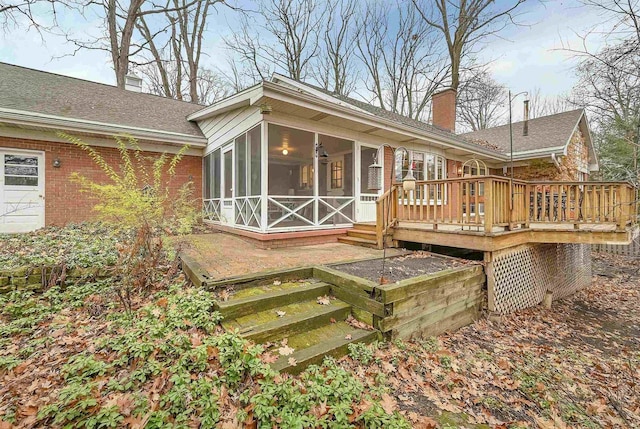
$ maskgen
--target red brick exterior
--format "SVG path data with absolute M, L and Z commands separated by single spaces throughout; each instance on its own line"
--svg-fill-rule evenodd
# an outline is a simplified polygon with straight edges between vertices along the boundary
M 432 124 L 443 129 L 453 132 L 455 131 L 456 109 L 456 90 L 449 88 L 433 95 L 432 98 Z
M 92 211 L 95 202 L 79 191 L 79 185 L 70 181 L 69 177 L 74 171 L 94 181 L 106 181 L 106 177 L 84 150 L 70 143 L 54 142 L 24 139 L 9 138 L 0 136 L 0 147 L 11 149 L 35 150 L 44 152 L 45 182 L 45 225 L 63 225 L 67 223 L 84 221 L 92 219 L 95 215 Z M 196 198 L 201 198 L 202 180 L 202 158 L 197 156 L 185 156 L 178 165 L 176 175 L 170 187 L 173 192 L 191 179 L 194 184 Z M 121 156 L 116 148 L 93 147 L 110 165 L 121 165 Z M 57 157 L 61 163 L 61 168 L 53 168 L 53 161 Z M 161 154 L 148 152 L 144 156 L 158 156 Z
M 338 237 L 342 237 L 346 236 L 347 228 L 341 229 L 319 230 L 273 233 L 262 233 L 244 230 L 223 225 L 211 225 L 212 229 L 225 232 L 239 236 L 261 249 L 270 249 L 301 246 L 317 245 L 338 242 Z

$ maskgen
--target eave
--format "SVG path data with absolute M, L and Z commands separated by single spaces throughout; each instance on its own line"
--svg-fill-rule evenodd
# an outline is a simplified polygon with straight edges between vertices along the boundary
M 412 126 L 399 123 L 367 112 L 363 112 L 309 95 L 265 80 L 262 85 L 263 96 L 293 104 L 301 104 L 310 106 L 319 112 L 337 116 L 374 127 L 402 134 L 417 140 L 424 140 L 441 145 L 446 148 L 463 150 L 492 159 L 505 162 L 509 158 L 505 155 L 472 143 L 467 143 L 455 138 L 448 137 L 443 134 L 429 132 Z
M 205 137 L 199 137 L 187 134 L 114 124 L 78 119 L 12 109 L 0 108 L 0 122 L 22 126 L 29 126 L 48 129 L 72 132 L 87 133 L 110 136 L 120 134 L 127 134 L 137 139 L 164 142 L 171 144 L 184 145 L 188 145 L 194 147 L 206 147 L 207 141 Z

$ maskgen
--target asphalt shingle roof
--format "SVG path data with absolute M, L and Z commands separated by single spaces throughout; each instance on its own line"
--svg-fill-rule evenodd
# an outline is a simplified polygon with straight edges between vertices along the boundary
M 583 108 L 529 120 L 529 131 L 527 136 L 523 136 L 523 121 L 512 123 L 514 153 L 557 147 L 563 147 L 569 139 L 583 113 Z M 508 153 L 510 149 L 509 134 L 509 124 L 459 135 L 472 142 L 487 142 L 498 147 L 501 152 Z
M 26 68 L 5 63 L 0 63 L 0 108 L 5 108 L 57 116 L 66 118 L 93 121 L 102 123 L 161 131 L 179 133 L 196 137 L 204 137 L 197 124 L 185 120 L 187 116 L 203 107 L 197 104 L 175 100 L 154 95 L 123 90 L 113 86 Z

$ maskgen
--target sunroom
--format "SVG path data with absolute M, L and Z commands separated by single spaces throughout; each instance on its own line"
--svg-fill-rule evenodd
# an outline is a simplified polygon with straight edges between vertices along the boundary
M 375 221 L 375 203 L 380 193 L 367 189 L 367 170 L 377 153 L 377 147 L 340 137 L 264 121 L 211 151 L 204 157 L 204 201 L 205 219 L 228 226 L 261 232 L 279 232 L 349 227 L 356 221 Z

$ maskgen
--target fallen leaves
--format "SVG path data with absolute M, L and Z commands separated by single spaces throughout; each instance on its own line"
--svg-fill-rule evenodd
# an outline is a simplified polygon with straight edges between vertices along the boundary
M 331 303 L 331 298 L 328 296 L 327 295 L 323 296 L 317 297 L 317 303 L 321 305 L 330 305 Z
M 484 424 L 499 428 L 516 427 L 564 428 L 569 427 L 640 427 L 640 353 L 640 336 L 635 327 L 640 325 L 640 261 L 617 256 L 595 255 L 594 264 L 595 277 L 593 285 L 563 300 L 555 301 L 553 312 L 539 308 L 532 308 L 501 317 L 499 321 L 481 320 L 454 333 L 443 335 L 433 340 L 383 344 L 374 350 L 374 363 L 364 366 L 355 360 L 345 359 L 342 364 L 349 368 L 365 383 L 373 388 L 382 374 L 390 393 L 383 398 L 386 413 L 395 409 L 411 421 L 413 427 L 436 427 L 434 419 L 441 411 L 450 416 L 466 416 L 459 426 Z M 354 327 L 365 328 L 361 322 L 350 317 L 349 323 Z
M 294 353 L 295 349 L 292 348 L 288 346 L 288 339 L 284 339 L 281 341 L 281 345 L 278 349 L 279 354 L 283 356 L 288 356 Z

